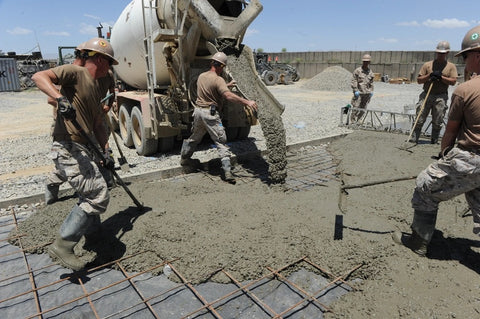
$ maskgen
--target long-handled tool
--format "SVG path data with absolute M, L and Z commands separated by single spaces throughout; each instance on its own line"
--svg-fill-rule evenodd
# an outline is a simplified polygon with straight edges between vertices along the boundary
M 100 150 L 98 149 L 93 141 L 83 129 L 81 125 L 79 124 L 75 118 L 70 120 L 71 122 L 75 127 L 87 141 L 87 142 L 92 150 L 93 148 L 93 150 L 100 160 L 105 164 L 106 160 L 104 156 Z M 144 209 L 144 207 L 135 197 L 128 188 L 124 182 L 119 176 L 114 169 L 110 169 L 111 172 L 114 176 L 116 180 L 124 189 L 133 201 L 138 208 L 142 210 Z
M 113 137 L 119 153 L 120 157 L 118 160 L 120 166 L 122 171 L 127 172 L 129 172 L 129 165 L 121 149 L 114 130 L 112 124 L 109 119 L 108 114 L 105 114 L 107 124 Z M 110 93 L 104 98 L 100 101 L 100 105 L 101 104 L 108 100 L 115 93 Z
M 420 116 L 421 116 L 422 113 L 429 96 L 431 90 L 433 86 L 433 82 L 431 82 L 431 83 L 428 90 L 424 100 L 418 113 L 415 121 L 413 125 L 409 135 L 406 141 L 401 149 L 406 149 L 406 145 L 405 143 L 408 143 L 410 140 L 415 128 Z

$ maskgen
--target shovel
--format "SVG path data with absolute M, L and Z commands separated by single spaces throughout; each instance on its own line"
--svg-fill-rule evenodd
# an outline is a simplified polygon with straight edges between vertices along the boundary
M 413 125 L 409 135 L 407 139 L 404 143 L 400 149 L 404 150 L 408 150 L 408 148 L 410 148 L 414 146 L 415 145 L 408 147 L 409 144 L 408 144 L 414 131 L 414 129 L 418 121 L 420 116 L 422 113 L 429 96 L 431 90 L 433 86 L 433 82 L 431 82 L 431 83 L 428 90 L 424 100 L 418 113 L 415 121 Z
M 108 116 L 109 115 L 105 113 L 106 121 L 108 124 L 110 130 L 120 155 L 120 158 L 118 158 L 118 161 L 122 171 L 125 172 L 129 172 L 129 165 L 121 149 L 114 130 L 112 125 Z M 99 102 L 102 103 L 109 99 L 113 94 L 114 93 L 111 93 L 108 95 Z

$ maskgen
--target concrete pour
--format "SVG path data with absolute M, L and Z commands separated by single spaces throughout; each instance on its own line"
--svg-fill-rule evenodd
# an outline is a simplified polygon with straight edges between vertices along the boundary
M 91 318 L 95 316 L 121 318 L 132 316 L 136 318 L 154 318 L 150 309 L 146 307 L 132 285 L 125 278 L 124 272 L 109 268 L 104 268 L 85 274 L 80 277 L 93 305 L 89 304 L 82 287 L 74 280 L 65 280 L 50 286 L 48 285 L 70 275 L 69 271 L 53 263 L 42 248 L 28 249 L 42 254 L 26 254 L 27 263 L 32 267 L 41 307 L 37 309 L 33 293 L 0 303 L 2 318 L 13 318 L 34 316 L 38 311 L 47 311 L 43 317 Z M 206 300 L 210 302 L 229 294 L 233 294 L 214 304 L 215 311 L 223 318 L 269 318 L 297 304 L 295 311 L 287 311 L 286 318 L 322 318 L 326 309 L 321 305 L 328 305 L 349 291 L 350 287 L 339 283 L 332 285 L 318 270 L 314 272 L 296 265 L 284 275 L 317 298 L 318 303 L 303 301 L 304 295 L 293 287 L 270 277 L 259 280 L 260 275 L 243 275 L 232 269 L 228 270 L 243 280 L 242 285 L 252 284 L 247 289 L 268 306 L 261 308 L 257 300 L 242 292 L 224 275 L 214 275 L 212 280 L 196 284 L 194 288 Z M 146 299 L 152 298 L 149 302 L 155 314 L 162 318 L 181 318 L 202 307 L 201 301 L 186 285 L 182 285 L 169 267 L 163 267 L 160 260 L 153 255 L 154 260 L 161 266 L 150 272 L 137 274 L 152 265 L 151 260 L 129 275 L 136 287 Z M 76 199 L 68 198 L 47 208 L 41 208 L 33 214 L 19 214 L 19 231 L 10 232 L 14 227 L 10 216 L 0 218 L 1 239 L 17 234 L 27 234 L 22 239 L 23 247 L 31 247 L 52 240 L 66 212 Z M 321 170 L 324 174 L 317 179 L 319 184 L 335 177 L 331 164 L 325 164 L 331 157 L 323 146 L 310 148 L 290 157 L 292 173 L 287 183 L 293 189 L 299 189 L 300 180 Z M 7 259 L 2 258 L 1 277 L 3 288 L 0 293 L 0 300 L 31 290 L 30 278 L 25 272 L 25 263 L 17 247 L 6 244 L 0 248 L 0 255 L 18 252 Z M 102 249 L 116 251 L 107 258 L 102 256 L 104 263 L 107 259 L 123 257 L 130 250 L 128 242 L 123 243 L 126 234 L 136 230 L 137 218 L 133 209 L 128 209 L 118 214 L 130 216 L 122 222 L 103 219 L 103 230 L 111 229 L 109 225 L 117 223 L 116 234 L 105 235 L 106 247 L 93 249 L 99 256 Z M 255 168 L 248 162 L 238 165 L 247 169 L 236 169 L 242 183 L 252 185 L 248 171 L 254 171 L 257 176 L 265 165 Z M 191 272 L 183 269 L 180 260 L 171 263 L 189 277 L 205 274 L 205 265 L 201 263 L 191 264 Z M 164 182 L 168 184 L 178 184 L 183 188 L 192 183 L 197 184 L 197 177 L 205 177 L 204 173 L 197 173 L 185 178 L 175 178 Z M 148 260 L 153 256 L 146 253 L 123 265 L 134 270 L 142 259 Z M 206 309 L 188 317 L 209 318 L 214 317 Z M 87 247 L 76 251 L 84 258 L 95 258 Z M 314 187 L 315 182 L 311 179 L 304 184 L 309 188 Z M 147 234 L 141 233 L 142 240 L 153 241 Z M 114 190 L 111 195 L 116 198 L 123 196 Z M 144 214 L 152 214 L 159 209 L 155 208 Z M 13 274 L 24 274 L 11 280 Z M 304 167 L 306 161 L 311 162 L 309 168 Z M 65 303 L 70 303 L 53 310 L 49 310 Z M 150 215 L 150 227 L 155 227 Z M 108 240 L 109 236 L 116 237 L 115 241 Z M 214 182 L 223 185 L 218 177 Z M 162 219 L 164 212 L 154 219 Z M 248 262 L 252 258 L 242 255 Z M 215 254 L 224 254 L 222 249 Z M 187 260 L 196 256 L 185 256 Z M 204 243 L 204 253 L 208 250 Z M 189 244 L 180 240 L 184 246 Z M 151 185 L 155 181 L 151 181 L 146 184 Z

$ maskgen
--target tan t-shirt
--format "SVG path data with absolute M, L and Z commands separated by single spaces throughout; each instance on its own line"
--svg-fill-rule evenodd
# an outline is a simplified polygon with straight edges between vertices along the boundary
M 94 124 L 100 117 L 103 118 L 103 112 L 100 106 L 100 101 L 105 95 L 105 91 L 93 77 L 88 72 L 87 68 L 70 64 L 61 66 L 51 69 L 58 79 L 58 84 L 61 85 L 61 94 L 65 96 L 72 104 L 76 110 L 76 120 L 82 127 L 86 133 L 92 135 Z M 52 134 L 54 141 L 68 141 L 73 140 L 85 144 L 86 142 L 70 121 L 64 121 L 61 116 L 57 116 Z
M 456 78 L 458 74 L 456 67 L 453 63 L 446 61 L 442 63 L 435 60 L 424 63 L 424 64 L 420 70 L 418 76 L 423 76 L 431 73 L 434 71 L 441 71 L 443 76 L 452 78 Z M 447 94 L 449 85 L 444 83 L 441 81 L 434 81 L 431 91 L 431 94 Z M 428 81 L 423 84 L 423 91 L 428 92 L 431 83 L 432 82 Z
M 480 77 L 476 77 L 463 83 L 456 88 L 452 95 L 450 109 L 448 117 L 449 120 L 462 122 L 457 138 L 458 145 L 467 150 L 476 151 L 480 151 L 480 81 Z
M 204 108 L 209 108 L 213 104 L 217 105 L 221 110 L 222 104 L 222 94 L 229 90 L 224 79 L 212 71 L 207 71 L 200 74 L 197 81 L 197 98 L 196 102 L 197 106 Z

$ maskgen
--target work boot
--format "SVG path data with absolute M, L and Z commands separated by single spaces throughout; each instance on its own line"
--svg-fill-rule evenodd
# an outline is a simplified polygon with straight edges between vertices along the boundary
M 440 131 L 441 130 L 436 129 L 432 129 L 431 140 L 431 144 L 437 144 L 438 142 Z
M 395 231 L 392 235 L 393 240 L 398 244 L 402 245 L 410 249 L 417 254 L 423 257 L 426 257 L 428 242 L 422 238 L 413 230 L 411 235 L 405 234 L 399 231 Z
M 78 258 L 73 251 L 74 247 L 79 243 L 75 241 L 69 241 L 64 239 L 59 236 L 56 239 L 54 243 L 49 247 L 48 252 L 51 258 L 58 261 L 62 266 L 71 269 L 75 271 L 80 271 L 85 267 L 86 263 Z
M 226 157 L 225 157 L 221 159 L 223 172 L 224 172 L 224 180 L 228 182 L 229 183 L 234 184 L 236 183 L 236 179 L 235 178 L 231 172 L 231 165 L 230 158 Z
M 418 143 L 421 133 L 421 128 L 417 128 L 415 129 L 414 129 L 413 133 L 409 141 L 411 143 L 419 144 Z
M 70 212 L 61 226 L 59 234 L 54 242 L 50 247 L 48 251 L 49 255 L 54 259 L 58 260 L 61 265 L 67 268 L 69 268 L 75 271 L 79 271 L 85 267 L 86 263 L 79 259 L 74 253 L 74 248 L 78 243 L 80 239 L 85 233 L 95 218 L 93 215 L 89 215 L 82 210 L 78 205 L 75 205 Z
M 51 184 L 46 184 L 45 191 L 45 201 L 46 205 L 48 205 L 52 204 L 57 201 L 58 201 L 59 185 Z
M 197 159 L 185 158 L 181 158 L 180 163 L 180 165 L 185 167 L 185 166 L 193 168 L 198 168 L 200 165 L 200 161 Z

